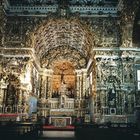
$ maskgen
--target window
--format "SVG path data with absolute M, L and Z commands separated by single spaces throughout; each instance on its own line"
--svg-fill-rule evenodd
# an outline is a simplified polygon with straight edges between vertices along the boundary
M 140 90 L 140 70 L 137 70 L 137 89 Z

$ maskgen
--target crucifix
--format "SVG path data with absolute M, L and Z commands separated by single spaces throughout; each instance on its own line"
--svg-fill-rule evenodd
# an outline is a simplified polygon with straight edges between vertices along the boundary
M 62 69 L 61 74 L 61 83 L 64 82 L 64 69 Z
M 61 70 L 60 68 L 61 72 L 61 83 L 64 82 L 62 83 L 66 82 L 64 80 L 64 71 L 68 69 L 64 66 L 67 64 L 63 63 L 62 66 Z

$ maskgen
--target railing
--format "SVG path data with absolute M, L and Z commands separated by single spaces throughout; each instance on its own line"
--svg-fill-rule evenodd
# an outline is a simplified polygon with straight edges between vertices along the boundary
M 82 12 L 83 13 L 90 12 L 96 14 L 94 13 L 98 14 L 96 13 L 103 11 L 101 12 L 108 13 L 112 13 L 116 14 L 117 12 L 117 8 L 115 7 L 100 7 L 88 6 L 82 7 L 84 6 L 71 6 L 70 9 L 72 12 L 72 13 L 77 12 Z
M 140 130 L 137 126 L 136 124 L 132 123 L 108 123 L 104 124 L 86 124 L 76 125 L 75 128 L 75 136 L 77 140 L 83 140 L 81 139 L 92 140 L 101 140 L 105 139 L 110 140 L 122 140 L 131 139 L 136 140 L 140 139 Z
M 49 5 L 45 6 L 13 6 L 5 7 L 6 12 L 7 10 L 7 14 L 10 13 L 19 13 L 24 15 L 33 14 L 46 14 L 50 12 L 54 13 L 57 12 L 58 8 L 58 5 Z M 98 15 L 103 14 L 113 14 L 117 15 L 117 11 L 118 11 L 117 7 L 109 6 L 104 7 L 98 6 L 69 6 L 69 8 L 71 12 L 72 13 L 76 13 L 78 12 L 82 14 L 100 14 Z
M 40 132 L 41 129 L 40 124 L 36 123 L 30 123 L 22 122 L 24 123 L 20 122 L 20 123 L 7 121 L 3 122 L 5 121 L 1 122 L 0 123 L 0 137 L 1 137 L 7 140 L 8 139 L 18 139 L 16 140 L 23 139 L 21 140 L 26 139 L 38 139 Z
M 97 114 L 94 114 L 95 122 L 102 123 L 108 122 L 121 123 L 131 123 L 135 122 L 135 115 L 133 114 L 122 115 L 112 114 L 101 114 L 103 115 L 99 114 L 95 113 Z

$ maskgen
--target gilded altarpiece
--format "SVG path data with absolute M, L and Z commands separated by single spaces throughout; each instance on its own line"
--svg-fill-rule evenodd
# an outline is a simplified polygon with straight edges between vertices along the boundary
M 121 120 L 129 122 L 134 115 L 134 109 L 137 103 L 135 95 L 136 91 L 135 80 L 136 82 L 136 69 L 135 65 L 136 59 L 136 55 L 139 56 L 139 53 L 130 49 L 133 47 L 132 40 L 132 30 L 135 11 L 135 4 L 131 7 L 127 8 L 124 7 L 124 13 L 117 13 L 121 15 L 113 16 L 109 14 L 105 16 L 88 16 L 83 17 L 79 15 L 73 16 L 64 12 L 62 15 L 49 14 L 45 17 L 37 16 L 17 16 L 4 18 L 3 13 L 0 6 L 0 34 L 0 89 L 1 93 L 0 96 L 1 110 L 4 114 L 7 111 L 12 112 L 15 106 L 18 108 L 13 112 L 28 113 L 28 100 L 31 94 L 32 93 L 38 100 L 38 114 L 45 116 L 49 116 L 52 112 L 52 115 L 64 115 L 82 117 L 86 114 L 91 113 L 92 120 L 102 122 L 112 121 L 120 122 Z M 67 61 L 73 64 L 74 73 L 72 73 L 72 77 L 75 79 L 71 87 L 69 83 L 63 81 L 62 75 L 67 79 L 70 79 L 68 73 L 64 71 L 66 69 L 62 69 L 59 71 L 64 73 L 55 73 L 53 69 L 57 61 Z M 8 83 L 6 77 L 11 73 L 20 79 L 18 84 L 13 83 L 10 85 L 11 79 Z M 61 83 L 64 86 L 69 85 L 66 92 L 63 91 L 64 95 L 60 96 L 60 87 Z M 61 99 L 69 101 L 66 109 Z M 88 64 L 90 59 L 93 61 L 92 65 L 89 69 Z M 8 106 L 12 106 L 12 110 L 4 109 Z M 133 9 L 126 12 L 128 8 Z M 65 14 L 70 16 L 66 18 Z M 62 112 L 62 114 L 58 114 L 57 112 Z M 1 49 L 4 45 L 5 49 Z M 72 95 L 66 95 L 70 93 Z

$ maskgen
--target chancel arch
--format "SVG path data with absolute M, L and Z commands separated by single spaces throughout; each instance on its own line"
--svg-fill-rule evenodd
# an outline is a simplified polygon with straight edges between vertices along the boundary
M 34 50 L 34 55 L 36 55 L 38 59 L 41 73 L 40 72 L 41 80 L 41 88 L 39 98 L 40 96 L 39 105 L 39 112 L 46 116 L 62 116 L 64 115 L 69 117 L 74 116 L 79 117 L 89 112 L 89 109 L 84 109 L 85 106 L 88 106 L 88 101 L 82 101 L 89 98 L 87 97 L 92 96 L 92 91 L 89 92 L 90 87 L 85 84 L 89 84 L 89 78 L 87 78 L 89 66 L 88 66 L 91 60 L 91 52 L 95 45 L 95 41 L 94 32 L 90 29 L 88 25 L 78 19 L 74 18 L 67 19 L 65 18 L 55 19 L 51 18 L 47 22 L 43 22 L 40 26 L 36 27 L 34 31 L 31 34 L 30 38 L 31 42 L 31 46 Z M 49 105 L 50 108 L 43 109 L 41 108 Z M 94 71 L 93 67 L 90 71 Z M 76 109 L 76 115 L 74 107 Z

